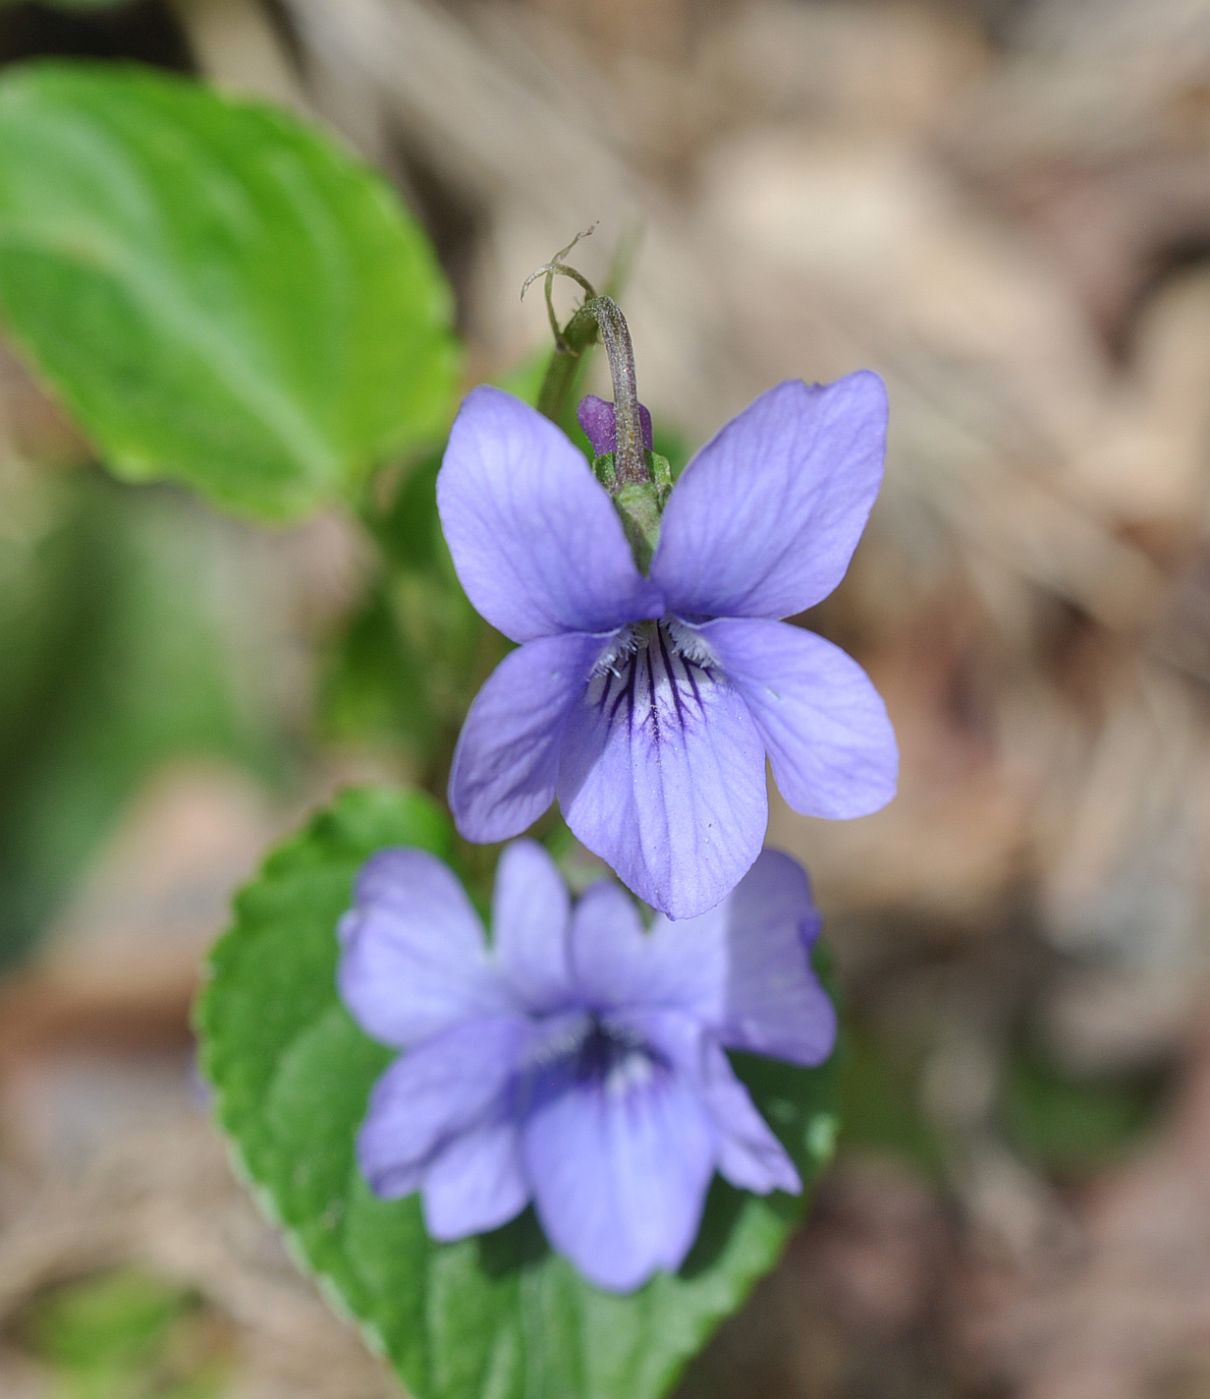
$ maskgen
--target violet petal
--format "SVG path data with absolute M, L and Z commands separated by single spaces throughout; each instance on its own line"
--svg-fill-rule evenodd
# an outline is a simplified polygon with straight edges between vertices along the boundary
M 768 821 L 763 747 L 747 708 L 737 693 L 708 670 L 673 654 L 656 638 L 595 677 L 584 701 L 570 708 L 564 732 L 558 783 L 559 799 L 568 825 L 584 845 L 606 860 L 626 884 L 648 903 L 674 917 L 694 917 L 722 899 L 758 855 Z
M 340 925 L 342 948 L 337 977 L 342 998 L 364 1031 L 384 1043 L 402 1048 L 469 1019 L 510 1012 L 518 1004 L 487 955 L 482 926 L 459 881 L 435 856 L 415 849 L 387 849 L 370 858 L 359 875 L 354 905 Z
M 575 1058 L 558 1060 L 541 1073 L 522 1131 L 524 1160 L 540 1222 L 548 1238 L 593 1284 L 622 1293 L 642 1285 L 657 1269 L 676 1270 L 684 1260 L 696 1236 L 715 1159 L 716 1144 L 710 1117 L 693 1080 L 674 1066 L 624 1048 L 597 1078 Z M 654 1017 L 635 1018 L 630 1028 L 645 1045 L 653 1042 Z
M 639 574 L 613 504 L 582 456 L 564 434 L 536 410 L 498 389 L 482 386 L 468 394 L 454 423 L 436 487 L 443 530 L 460 580 L 475 608 L 496 628 L 518 642 L 569 631 L 604 632 L 637 618 L 660 616 L 663 604 L 652 584 Z
M 788 381 L 760 396 L 698 452 L 675 485 L 666 508 L 650 574 L 664 592 L 670 611 L 684 615 L 784 618 L 802 611 L 829 595 L 845 573 L 881 483 L 887 419 L 886 390 L 877 375 L 863 370 L 827 386 Z
M 515 841 L 503 849 L 497 869 L 492 911 L 493 949 L 497 963 L 521 1003 L 534 1014 L 564 1007 L 572 997 L 569 963 L 569 927 L 571 919 L 571 903 L 566 883 L 550 855 L 534 841 Z
M 449 782 L 449 800 L 458 829 L 468 839 L 481 842 L 503 840 L 520 833 L 543 813 L 554 798 L 562 737 L 567 716 L 582 699 L 593 666 L 605 643 L 601 638 L 573 634 L 530 641 L 509 654 L 493 672 L 473 702 L 458 739 Z
M 898 745 L 884 704 L 862 667 L 837 646 L 814 634 L 784 623 L 756 620 L 720 620 L 699 629 L 752 714 L 768 752 L 777 786 L 790 806 L 802 814 L 836 819 L 861 817 L 884 807 L 895 794 L 898 771 Z
M 532 1031 L 522 1018 L 494 1017 L 461 1024 L 425 1041 L 396 1060 L 376 1082 L 357 1145 L 359 1167 L 375 1193 L 384 1198 L 397 1198 L 418 1189 L 438 1152 L 456 1136 L 509 1115 L 509 1098 Z

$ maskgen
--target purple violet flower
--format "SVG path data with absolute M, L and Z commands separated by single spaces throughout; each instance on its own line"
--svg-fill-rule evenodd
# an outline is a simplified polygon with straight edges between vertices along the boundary
M 789 380 L 760 396 L 698 452 L 670 493 L 648 577 L 640 573 L 609 495 L 569 439 L 538 412 L 500 390 L 484 386 L 470 392 L 454 423 L 438 482 L 439 512 L 458 575 L 475 609 L 519 646 L 492 673 L 470 709 L 456 751 L 448 795 L 457 825 L 467 839 L 490 843 L 521 833 L 558 797 L 569 828 L 644 900 L 675 918 L 695 916 L 719 902 L 757 858 L 767 826 L 766 753 L 784 799 L 801 814 L 835 818 L 859 817 L 881 808 L 894 794 L 899 759 L 884 705 L 861 667 L 829 641 L 779 620 L 816 605 L 839 585 L 881 483 L 887 414 L 885 390 L 876 374 L 860 371 L 826 387 Z
M 830 1055 L 837 1032 L 833 1008 L 811 969 L 809 955 L 820 924 L 804 870 L 786 855 L 766 850 L 727 900 L 699 919 L 674 923 L 659 915 L 645 932 L 633 902 L 614 882 L 597 883 L 572 908 L 566 886 L 549 855 L 534 842 L 520 841 L 503 850 L 494 889 L 492 946 L 458 880 L 437 858 L 418 850 L 388 849 L 369 860 L 358 878 L 354 906 L 341 923 L 340 995 L 368 1035 L 406 1052 L 385 1071 L 373 1091 L 356 1149 L 360 1167 L 376 1195 L 394 1199 L 420 1190 L 427 1231 L 436 1240 L 452 1240 L 499 1227 L 533 1203 L 548 1240 L 592 1282 L 607 1290 L 630 1291 L 659 1269 L 678 1269 L 697 1235 L 709 1183 L 716 1170 L 739 1188 L 760 1193 L 801 1190 L 796 1168 L 732 1071 L 723 1045 L 814 1066 Z

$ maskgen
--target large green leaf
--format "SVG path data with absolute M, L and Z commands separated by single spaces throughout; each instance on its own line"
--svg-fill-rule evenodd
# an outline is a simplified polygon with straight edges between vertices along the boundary
M 331 1295 L 356 1318 L 418 1399 L 650 1399 L 663 1393 L 720 1320 L 740 1304 L 754 1280 L 771 1266 L 804 1205 L 795 1197 L 747 1197 L 716 1181 L 701 1238 L 679 1275 L 661 1275 L 631 1297 L 597 1292 L 547 1249 L 531 1213 L 492 1234 L 452 1245 L 428 1240 L 416 1198 L 386 1203 L 373 1198 L 354 1165 L 354 1140 L 372 1084 L 391 1056 L 356 1029 L 334 992 L 337 919 L 347 906 L 356 869 L 375 848 L 403 842 L 445 854 L 450 835 L 435 807 L 419 796 L 363 790 L 350 793 L 269 859 L 259 879 L 238 898 L 235 925 L 217 946 L 199 1013 L 205 1070 L 217 1093 L 218 1112 L 249 1175 Z M 830 1153 L 834 1132 L 832 1074 L 749 1060 L 736 1064 L 809 1182 Z
M 456 374 L 450 295 L 423 235 L 384 182 L 316 132 L 277 110 L 225 98 L 192 82 L 132 67 L 39 64 L 13 70 L 0 81 L 0 314 L 116 472 L 127 479 L 175 477 L 225 506 L 263 518 L 289 518 L 354 491 L 380 460 L 434 438 L 450 414 Z

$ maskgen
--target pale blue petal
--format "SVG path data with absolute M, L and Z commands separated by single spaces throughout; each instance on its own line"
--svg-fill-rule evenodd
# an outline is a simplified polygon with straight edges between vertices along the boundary
M 422 1203 L 426 1227 L 432 1239 L 449 1242 L 500 1227 L 521 1212 L 529 1202 L 529 1189 L 522 1166 L 520 1128 L 508 1102 L 494 1115 L 462 1132 L 440 1148 L 424 1174 Z
M 665 511 L 650 574 L 663 591 L 669 610 L 682 615 L 784 618 L 802 611 L 828 596 L 845 573 L 881 483 L 887 421 L 886 390 L 877 375 L 864 370 L 826 386 L 787 381 L 759 397 L 700 450 L 675 485 Z
M 572 923 L 572 956 L 578 994 L 585 1004 L 601 1010 L 659 1008 L 686 1012 L 732 1047 L 813 1066 L 828 1058 L 836 1041 L 836 1013 L 812 968 L 809 954 L 821 924 L 804 869 L 786 854 L 765 849 L 729 897 L 700 917 L 675 921 L 657 915 L 649 932 L 642 929 L 632 902 L 615 884 L 594 885 L 575 907 Z
M 755 1107 L 746 1088 L 735 1075 L 725 1054 L 715 1043 L 707 1042 L 704 1047 L 703 1089 L 715 1126 L 718 1143 L 718 1171 L 738 1188 L 762 1194 L 777 1190 L 792 1193 L 801 1192 L 802 1182 L 790 1156 Z
M 497 868 L 493 902 L 492 923 L 494 954 L 503 974 L 521 1003 L 530 1011 L 540 1014 L 567 1006 L 571 997 L 568 946 L 571 906 L 567 886 L 552 857 L 534 841 L 517 841 L 504 848 Z
M 342 946 L 337 978 L 341 997 L 358 1023 L 371 1037 L 396 1047 L 408 1046 L 451 1026 L 478 1016 L 506 1013 L 518 1004 L 486 952 L 482 926 L 457 878 L 435 856 L 415 849 L 386 849 L 368 860 L 358 879 L 353 909 L 342 920 L 339 931 Z
M 592 668 L 606 642 L 598 638 L 575 634 L 531 641 L 506 656 L 489 678 L 471 706 L 456 747 L 449 786 L 449 800 L 458 829 L 469 840 L 485 843 L 508 839 L 526 829 L 548 808 L 555 794 L 561 742 L 567 716 L 584 694 Z
M 456 1026 L 408 1051 L 385 1071 L 373 1089 L 367 1114 L 358 1138 L 357 1155 L 361 1171 L 376 1194 L 389 1199 L 408 1194 L 421 1187 L 430 1166 L 441 1150 L 463 1133 L 504 1120 L 512 1111 L 516 1078 L 532 1034 L 531 1027 L 520 1018 L 500 1017 Z
M 716 1136 L 700 1090 L 691 1077 L 663 1064 L 646 1064 L 638 1057 L 620 1064 L 602 1079 L 584 1075 L 575 1060 L 563 1060 L 546 1069 L 537 1083 L 522 1131 L 524 1160 L 540 1222 L 553 1247 L 568 1258 L 587 1279 L 602 1288 L 625 1293 L 638 1287 L 657 1271 L 678 1269 L 696 1237 L 715 1160 Z
M 597 1011 L 649 1005 L 647 976 L 651 966 L 650 939 L 644 930 L 633 898 L 615 882 L 603 881 L 590 887 L 575 904 L 571 924 L 571 961 L 575 992 L 582 1004 Z
M 721 900 L 758 855 L 768 821 L 763 746 L 743 699 L 713 672 L 669 648 L 661 627 L 655 637 L 595 676 L 583 700 L 571 708 L 566 722 L 558 782 L 559 799 L 568 825 L 585 846 L 602 857 L 643 900 L 674 917 L 693 917 Z
M 436 487 L 442 526 L 460 580 L 474 606 L 492 625 L 518 642 L 569 631 L 604 632 L 638 618 L 659 616 L 664 608 L 655 587 L 639 573 L 612 502 L 579 450 L 544 415 L 501 390 L 479 386 L 467 396 L 454 423 Z
M 814 634 L 787 624 L 767 621 L 723 620 L 700 627 L 700 632 L 718 658 L 732 685 L 743 697 L 766 745 L 777 786 L 790 806 L 801 814 L 832 818 L 857 818 L 881 809 L 895 794 L 898 771 L 898 745 L 884 704 L 862 667 L 838 647 Z
M 656 919 L 648 939 L 661 966 L 648 976 L 650 986 L 673 986 L 676 966 L 686 968 L 679 987 L 680 1005 L 709 1026 L 723 1043 L 736 1048 L 813 1067 L 830 1057 L 836 1038 L 835 1009 L 811 967 L 810 952 L 821 925 L 805 870 L 785 853 L 766 849 L 730 896 L 702 917 L 684 922 Z

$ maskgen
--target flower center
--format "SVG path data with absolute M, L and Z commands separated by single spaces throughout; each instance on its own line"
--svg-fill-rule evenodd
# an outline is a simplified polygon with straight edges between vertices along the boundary
M 594 1016 L 576 1054 L 574 1070 L 576 1079 L 583 1085 L 597 1087 L 608 1096 L 620 1096 L 649 1082 L 659 1066 L 659 1061 L 634 1033 L 614 1025 L 609 1025 Z
M 705 717 L 709 693 L 725 677 L 701 635 L 675 618 L 666 617 L 657 622 L 645 622 L 626 629 L 598 662 L 587 689 L 586 703 L 600 710 L 608 725 L 625 721 L 632 731 L 644 731 L 654 743 L 672 726 L 683 729 Z
M 649 1083 L 667 1067 L 663 1058 L 634 1031 L 594 1012 L 585 1011 L 559 1019 L 549 1027 L 550 1035 L 531 1059 L 529 1065 L 531 1092 L 566 1092 L 571 1089 L 592 1089 L 611 1097 L 623 1096 Z

